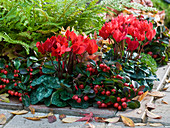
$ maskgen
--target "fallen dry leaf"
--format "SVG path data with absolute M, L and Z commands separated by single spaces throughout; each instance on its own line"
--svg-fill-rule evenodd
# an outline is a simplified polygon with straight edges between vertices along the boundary
M 6 123 L 6 116 L 4 114 L 0 114 L 0 125 L 2 125 Z
M 138 100 L 139 96 L 135 96 L 137 97 L 132 98 L 132 100 Z
M 24 118 L 29 120 L 38 121 L 42 119 L 38 117 L 37 117 L 24 117 Z
M 166 87 L 161 90 L 165 91 L 170 87 Z
M 75 117 L 67 117 L 61 120 L 63 121 L 61 122 L 66 123 L 71 123 L 75 122 L 79 119 L 81 118 Z
M 95 122 L 106 122 L 104 120 L 107 118 L 98 117 L 94 117 Z
M 135 125 L 133 121 L 129 118 L 125 117 L 121 115 L 121 118 L 124 124 L 131 127 L 135 127 Z
M 55 122 L 57 119 L 55 115 L 50 115 L 52 116 L 48 116 L 48 122 L 51 123 Z
M 146 126 L 146 124 L 144 123 L 135 123 L 135 126 Z
M 163 126 L 161 123 L 149 123 L 150 126 L 156 127 Z
M 114 118 L 110 118 L 104 119 L 105 122 L 114 123 L 118 122 L 120 118 L 121 117 L 112 117 Z
M 16 111 L 10 112 L 11 114 L 18 115 L 27 114 L 29 112 L 25 110 L 18 110 Z
M 163 100 L 161 102 L 165 104 L 167 104 L 169 103 Z
M 30 109 L 32 114 L 35 114 L 35 109 L 33 107 L 29 107 L 29 109 Z
M 96 127 L 92 124 L 88 122 L 85 124 L 88 124 L 88 127 L 86 128 L 94 128 Z
M 151 118 L 156 119 L 161 119 L 163 117 L 158 115 L 157 115 L 147 110 L 146 111 L 146 115 Z
M 51 116 L 54 115 L 51 111 L 47 116 Z
M 66 116 L 65 114 L 61 114 L 60 113 L 59 118 L 61 120 L 67 117 Z
M 166 83 L 170 83 L 170 80 L 165 80 Z
M 6 93 L 3 94 L 1 94 L 0 97 L 0 101 L 8 103 L 10 102 L 9 98 L 6 98 L 10 95 Z
M 142 101 L 148 93 L 148 91 L 147 91 L 144 93 L 140 96 L 139 95 L 138 101 Z
M 154 91 L 150 93 L 148 93 L 148 94 L 155 97 L 161 98 L 165 96 L 166 95 L 162 92 L 158 91 Z
M 45 115 L 47 116 L 34 116 L 41 119 L 43 118 L 47 118 L 49 116 Z
M 142 110 L 140 109 L 136 112 L 139 114 L 143 113 L 142 112 Z
M 155 109 L 156 107 L 156 105 L 152 103 L 147 103 L 146 106 L 148 109 Z

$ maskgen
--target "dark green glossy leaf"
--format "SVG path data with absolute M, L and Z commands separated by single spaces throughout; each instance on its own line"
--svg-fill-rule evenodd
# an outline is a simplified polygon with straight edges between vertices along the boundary
M 26 95 L 25 94 L 22 98 L 22 101 L 25 106 L 28 107 L 30 106 L 30 98 Z
M 24 75 L 23 83 L 27 83 L 29 81 L 30 77 L 30 75 L 26 75 L 25 77 Z
M 38 98 L 36 97 L 37 93 L 36 95 L 36 90 L 33 90 L 31 93 L 30 97 L 31 103 L 31 104 L 35 104 L 39 102 Z
M 13 59 L 13 63 L 15 67 L 15 69 L 17 69 L 18 70 L 21 65 L 21 63 L 19 59 L 17 57 L 14 61 Z
M 59 99 L 60 91 L 57 91 L 53 93 L 51 98 L 51 102 L 54 106 L 55 105 L 59 107 L 63 107 L 67 106 L 67 103 L 62 101 Z
M 27 60 L 27 67 L 30 67 L 33 63 L 28 57 Z
M 23 74 L 28 74 L 28 72 L 25 68 L 21 68 L 19 69 L 20 73 L 20 74 L 25 75 Z
M 8 79 L 14 79 L 14 73 L 8 73 L 7 76 Z
M 42 72 L 46 74 L 50 74 L 55 73 L 55 69 L 54 68 L 50 69 L 51 68 L 45 68 L 43 65 L 42 70 Z
M 39 73 L 40 69 L 35 69 L 37 70 L 33 70 L 32 74 L 34 75 L 38 73 Z
M 140 107 L 140 102 L 136 100 L 131 100 L 133 101 L 127 102 L 128 107 L 132 109 L 135 109 Z
M 31 60 L 38 61 L 38 59 L 36 57 L 32 56 L 30 56 L 29 59 Z
M 37 90 L 36 92 L 37 96 L 37 98 L 39 101 L 43 99 L 44 98 L 45 98 L 49 97 L 52 93 L 53 89 L 46 88 L 42 86 L 40 86 Z
M 38 78 L 33 80 L 31 84 L 31 86 L 35 86 L 40 84 L 46 80 L 47 80 L 47 77 L 49 76 L 43 75 Z
M 40 66 L 40 64 L 38 63 L 34 63 L 32 67 L 32 68 L 36 68 Z
M 21 89 L 26 91 L 27 90 L 27 86 L 22 83 L 18 83 L 18 87 Z
M 65 91 L 63 91 L 60 93 L 61 97 L 62 100 L 66 101 L 72 98 L 71 95 L 71 94 L 64 90 Z
M 84 89 L 83 93 L 89 93 L 91 89 L 91 87 L 90 86 L 86 86 Z
M 1 58 L 0 59 L 0 69 L 4 69 L 5 67 L 5 59 Z
M 109 97 L 111 102 L 114 103 L 118 100 L 117 99 L 115 96 L 111 96 Z
M 51 97 L 46 98 L 44 99 L 44 103 L 46 106 L 50 106 L 51 104 Z

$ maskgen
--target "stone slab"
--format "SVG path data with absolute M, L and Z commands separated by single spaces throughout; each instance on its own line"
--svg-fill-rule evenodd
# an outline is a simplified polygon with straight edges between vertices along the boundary
M 28 114 L 22 115 L 18 115 L 14 116 L 14 117 L 7 125 L 6 124 L 4 128 L 84 128 L 88 125 L 84 124 L 87 122 L 82 122 L 66 123 L 62 123 L 62 121 L 60 121 L 59 116 L 60 115 L 56 114 L 55 115 L 57 119 L 58 120 L 52 123 L 49 123 L 47 118 L 45 119 L 43 119 L 39 121 L 33 121 L 25 119 L 24 117 L 32 117 L 34 116 L 29 112 Z M 96 128 L 105 128 L 105 123 L 89 122 L 92 124 L 96 126 Z M 44 116 L 48 114 L 46 113 L 37 113 L 37 112 L 33 115 L 35 116 Z M 69 117 L 74 117 L 72 116 L 66 116 Z
M 11 118 L 12 120 L 13 115 L 8 112 L 8 110 L 0 109 L 0 114 L 4 114 L 6 117 L 7 123 Z M 5 125 L 0 125 L 0 128 L 1 128 Z
M 0 102 L 0 109 L 8 109 L 19 110 L 23 109 L 23 104 L 20 102 L 19 101 L 16 97 L 10 97 L 10 103 L 2 102 Z

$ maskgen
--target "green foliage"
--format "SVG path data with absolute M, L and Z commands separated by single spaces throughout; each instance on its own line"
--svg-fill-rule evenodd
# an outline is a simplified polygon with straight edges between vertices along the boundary
M 156 62 L 151 56 L 147 54 L 141 53 L 141 56 L 140 61 L 144 64 L 149 68 L 150 68 L 152 73 L 154 74 L 157 70 L 157 63 Z
M 155 11 L 156 9 L 157 8 L 147 7 L 146 7 L 141 4 L 133 2 L 130 1 L 132 0 L 102 0 L 101 5 L 103 5 L 109 7 L 118 11 L 122 11 L 126 8 L 132 8 L 145 11 Z
M 0 41 L 4 40 L 6 43 L 6 45 L 10 43 L 15 44 L 19 44 L 23 46 L 26 50 L 28 55 L 29 49 L 34 47 L 36 42 L 40 40 L 45 41 L 49 37 L 59 32 L 62 27 L 67 28 L 68 26 L 73 27 L 80 32 L 90 33 L 100 29 L 103 22 L 104 22 L 102 16 L 97 15 L 102 13 L 104 9 L 100 5 L 96 4 L 98 0 L 61 0 L 24 0 L 16 0 L 18 1 L 10 0 L 1 0 L 0 3 L 0 30 Z

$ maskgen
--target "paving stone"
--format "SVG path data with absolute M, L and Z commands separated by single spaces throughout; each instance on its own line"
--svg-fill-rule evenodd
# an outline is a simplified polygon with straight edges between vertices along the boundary
M 2 102 L 0 102 L 0 108 L 3 109 L 8 109 L 19 110 L 23 109 L 23 104 L 20 102 L 19 101 L 16 97 L 10 97 L 10 103 Z
M 22 117 L 33 117 L 33 115 L 29 112 L 28 114 L 22 115 L 18 115 L 14 116 L 14 118 L 7 124 L 6 124 L 4 128 L 84 128 L 88 125 L 85 125 L 86 122 L 82 122 L 66 123 L 62 123 L 58 117 L 60 116 L 58 114 L 54 115 L 57 117 L 57 121 L 52 123 L 50 123 L 49 124 L 48 119 L 43 119 L 40 121 L 34 121 L 28 120 Z M 96 126 L 96 128 L 105 128 L 105 123 L 89 122 L 92 124 Z M 44 116 L 48 114 L 44 113 L 35 113 L 34 117 L 35 116 Z M 74 117 L 72 116 L 66 116 L 69 117 Z
M 170 105 L 162 104 L 156 104 L 156 109 L 154 110 L 152 110 L 152 112 L 158 115 L 162 116 L 162 118 L 160 119 L 156 119 L 148 118 L 148 121 L 151 122 L 161 123 L 165 125 L 166 126 L 170 126 Z
M 7 122 L 14 116 L 8 112 L 9 110 L 0 109 L 0 114 L 4 114 L 6 116 Z M 0 125 L 0 128 L 1 128 L 5 125 Z

